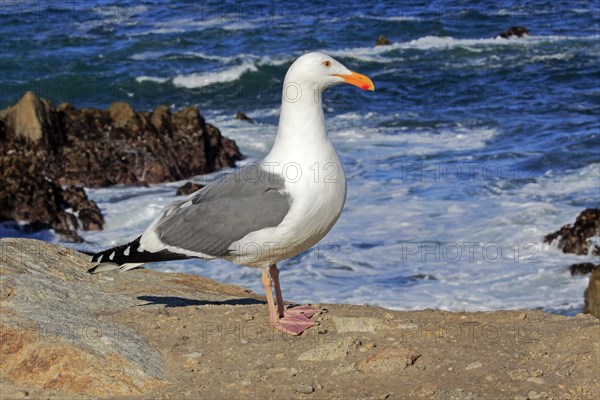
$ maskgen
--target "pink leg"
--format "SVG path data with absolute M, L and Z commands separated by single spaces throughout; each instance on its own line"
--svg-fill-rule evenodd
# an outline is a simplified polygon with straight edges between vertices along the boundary
M 273 281 L 275 290 L 275 298 L 277 306 L 277 310 L 279 318 L 284 318 L 284 303 L 281 290 L 279 279 L 279 271 L 275 263 L 269 267 L 269 274 Z
M 269 320 L 270 324 L 277 323 L 278 319 L 279 319 L 275 310 L 275 306 L 273 298 L 272 287 L 272 283 L 267 270 L 262 270 L 262 282 L 265 289 L 269 312 Z
M 272 264 L 269 269 L 270 280 L 266 274 L 267 270 L 263 270 L 263 282 L 267 296 L 267 301 L 269 305 L 270 323 L 277 329 L 287 334 L 294 335 L 298 335 L 307 329 L 315 325 L 309 318 L 319 311 L 307 305 L 291 308 L 285 311 L 279 280 L 279 272 L 276 265 Z M 275 311 L 275 306 L 273 303 L 273 296 L 271 290 L 271 278 L 274 285 L 277 305 L 277 311 Z

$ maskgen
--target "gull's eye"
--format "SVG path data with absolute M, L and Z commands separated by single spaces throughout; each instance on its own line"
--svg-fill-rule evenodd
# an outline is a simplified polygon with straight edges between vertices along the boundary
M 328 68 L 332 67 L 331 66 L 331 62 L 328 60 L 326 60 L 322 62 L 322 65 Z

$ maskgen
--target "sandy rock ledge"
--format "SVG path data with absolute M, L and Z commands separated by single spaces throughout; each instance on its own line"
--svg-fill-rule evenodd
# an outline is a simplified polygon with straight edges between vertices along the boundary
M 323 304 L 318 326 L 295 338 L 284 336 L 266 326 L 267 310 L 262 297 L 244 289 L 192 275 L 163 273 L 147 270 L 100 276 L 87 275 L 87 257 L 65 247 L 31 240 L 0 239 L 0 398 L 62 399 L 97 398 L 184 399 L 324 399 L 409 399 L 600 399 L 598 372 L 600 345 L 600 321 L 588 315 L 566 317 L 528 310 L 469 313 L 456 313 L 433 310 L 398 312 L 370 306 Z

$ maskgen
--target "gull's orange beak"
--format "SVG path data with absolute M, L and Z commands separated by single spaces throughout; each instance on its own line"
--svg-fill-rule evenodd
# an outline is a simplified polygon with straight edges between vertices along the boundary
M 337 76 L 342 78 L 347 83 L 358 87 L 363 90 L 367 90 L 374 91 L 374 85 L 372 81 L 367 76 L 351 71 L 351 74 L 348 75 L 344 74 L 332 74 L 333 76 Z

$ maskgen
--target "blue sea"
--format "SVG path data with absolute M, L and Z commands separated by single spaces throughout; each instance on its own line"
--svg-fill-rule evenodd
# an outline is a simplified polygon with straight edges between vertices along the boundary
M 325 124 L 344 164 L 348 181 L 348 200 L 338 223 L 316 248 L 281 264 L 284 297 L 295 302 L 335 302 L 378 305 L 401 310 L 432 308 L 467 311 L 530 308 L 571 315 L 581 311 L 588 277 L 571 277 L 566 267 L 575 262 L 600 262 L 598 257 L 564 254 L 554 246 L 542 243 L 543 236 L 574 220 L 584 208 L 600 206 L 600 1 L 427 1 L 295 2 L 158 0 L 26 1 L 0 1 L 1 108 L 11 105 L 28 89 L 56 103 L 70 102 L 79 107 L 105 108 L 115 101 L 128 101 L 138 110 L 150 110 L 163 103 L 175 109 L 197 104 L 205 118 L 238 144 L 250 163 L 266 155 L 275 137 L 284 74 L 295 58 L 308 51 L 324 51 L 352 69 L 373 78 L 376 92 L 363 92 L 352 86 L 336 87 L 325 94 Z M 174 197 L 175 190 L 183 181 L 145 187 L 89 188 L 88 193 L 100 206 L 106 218 L 105 231 L 81 233 L 90 248 L 106 247 L 135 238 Z M 156 270 L 195 273 L 262 292 L 259 271 L 222 262 L 189 261 L 152 264 Z M 527 26 L 532 36 L 518 39 L 494 39 L 496 35 L 514 25 Z M 27 235 L 4 224 L 1 236 L 24 236 L 60 241 L 51 230 Z M 256 121 L 254 125 L 232 118 L 240 110 Z M 377 36 L 384 34 L 393 45 L 373 47 Z M 216 179 L 216 175 L 193 177 L 198 183 Z

